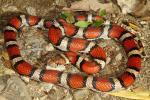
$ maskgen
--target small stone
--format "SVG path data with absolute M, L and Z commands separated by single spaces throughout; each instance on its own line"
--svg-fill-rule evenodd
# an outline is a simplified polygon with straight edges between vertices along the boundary
M 31 82 L 30 81 L 30 78 L 25 76 L 20 76 L 22 80 L 26 82 L 27 83 Z
M 30 6 L 26 8 L 28 14 L 32 15 L 36 15 L 36 9 Z
M 117 46 L 116 51 L 119 51 L 121 49 L 118 47 Z
M 55 86 L 54 85 L 53 90 L 52 88 L 48 94 L 48 100 L 69 100 L 67 99 L 63 99 L 66 95 L 66 93 L 64 93 L 64 88 L 59 87 Z
M 13 12 L 18 11 L 18 8 L 16 6 L 4 5 L 5 6 L 1 7 L 3 12 Z
M 88 98 L 88 96 L 90 93 L 88 89 L 82 89 L 84 90 L 79 90 L 75 91 L 73 96 L 75 97 L 75 100 L 87 100 Z
M 101 96 L 105 98 L 109 96 L 109 94 L 103 93 Z
M 66 96 L 65 96 L 64 100 L 73 100 L 73 98 L 71 94 L 71 93 L 66 90 L 65 92 Z M 66 91 L 67 91 L 67 92 L 66 93 Z
M 106 62 L 106 64 L 109 64 L 111 60 L 111 58 L 109 57 L 107 57 Z
M 50 43 L 45 47 L 46 51 L 54 51 L 54 46 Z
M 94 96 L 91 97 L 91 100 L 99 100 L 100 99 L 100 95 L 98 93 L 94 93 Z
M 32 99 L 34 100 L 41 100 L 37 97 L 35 98 Z
M 117 14 L 112 14 L 112 18 L 113 16 L 115 19 L 116 15 Z
M 47 93 L 52 89 L 53 85 L 54 84 L 43 83 L 39 84 L 42 85 L 43 88 L 46 93 L 47 91 Z
M 66 6 L 67 4 L 65 0 L 55 0 L 55 4 L 61 6 Z
M 122 59 L 122 54 L 120 53 L 118 54 L 117 55 L 115 58 L 118 62 L 119 61 Z
M 66 70 L 65 66 L 63 65 L 51 64 L 51 66 L 47 65 L 46 68 L 46 69 L 51 70 L 57 70 L 62 71 Z
M 148 23 L 146 21 L 142 21 L 141 20 L 140 24 L 144 25 Z
M 32 47 L 33 46 L 29 45 L 28 44 L 27 49 L 31 49 Z
M 144 40 L 144 36 L 141 36 L 140 39 Z

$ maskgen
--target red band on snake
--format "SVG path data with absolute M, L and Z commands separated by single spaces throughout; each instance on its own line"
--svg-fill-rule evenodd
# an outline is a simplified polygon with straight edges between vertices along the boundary
M 134 82 L 141 68 L 141 59 L 142 61 L 139 45 L 135 39 L 135 35 L 134 35 L 123 28 L 117 25 L 112 23 L 98 27 L 94 27 L 90 26 L 86 28 L 79 28 L 72 24 L 67 23 L 65 20 L 61 19 L 54 20 L 54 22 L 33 16 L 20 15 L 20 16 L 12 18 L 9 22 L 4 31 L 4 36 L 6 48 L 13 65 L 16 71 L 21 75 L 28 76 L 32 79 L 39 81 L 47 82 L 55 84 L 62 85 L 65 87 L 69 87 L 75 89 L 82 88 L 86 87 L 90 89 L 104 92 L 108 92 L 114 90 L 131 86 Z M 67 51 L 63 54 L 64 58 L 68 58 L 71 63 L 79 68 L 88 74 L 98 73 L 105 65 L 106 57 L 105 51 L 101 47 L 91 40 L 102 38 L 107 35 L 107 38 L 111 38 L 116 40 L 120 42 L 123 46 L 127 55 L 128 59 L 127 63 L 127 67 L 124 73 L 117 77 L 97 77 L 89 75 L 90 76 L 84 76 L 80 74 L 73 74 L 59 71 L 55 70 L 45 70 L 36 68 L 31 65 L 22 58 L 16 39 L 16 35 L 22 26 L 32 26 L 36 28 L 40 28 L 44 30 L 49 28 L 48 37 L 51 43 L 57 48 L 63 51 Z M 97 16 L 92 16 L 91 14 L 86 16 L 82 15 L 76 15 L 75 18 L 76 21 L 86 20 L 90 21 L 94 21 L 103 17 Z M 94 60 L 88 60 L 77 54 L 81 52 L 85 52 Z

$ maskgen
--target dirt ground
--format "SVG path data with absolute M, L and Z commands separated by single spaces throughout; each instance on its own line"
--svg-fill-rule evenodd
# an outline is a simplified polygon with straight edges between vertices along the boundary
M 73 1 L 79 1 L 77 0 L 70 0 L 72 1 L 66 0 L 0 0 L 0 100 L 130 100 L 130 99 L 119 97 L 113 96 L 106 93 L 99 93 L 86 89 L 75 90 L 69 89 L 51 84 L 40 82 L 33 81 L 26 77 L 20 76 L 13 70 L 7 54 L 5 49 L 3 35 L 2 31 L 8 20 L 13 16 L 21 14 L 26 14 L 39 16 L 43 18 L 49 19 L 53 18 L 57 16 L 62 12 L 62 8 L 70 6 Z M 63 71 L 76 72 L 80 72 L 75 68 L 70 65 L 58 65 L 57 69 L 54 64 L 51 63 L 52 60 L 57 58 L 57 54 L 63 53 L 57 50 L 51 51 L 47 51 L 50 47 L 47 37 L 46 31 L 39 30 L 33 28 L 23 27 L 22 32 L 19 33 L 17 41 L 18 41 L 21 51 L 22 56 L 29 62 L 33 65 L 39 67 L 44 66 L 44 68 L 54 69 Z M 143 67 L 133 86 L 130 87 L 126 90 L 131 91 L 137 88 L 141 88 L 147 91 L 150 91 L 150 58 L 149 60 L 150 52 L 150 20 L 135 17 L 129 15 L 125 16 L 120 13 L 119 8 L 115 8 L 115 13 L 113 14 L 108 13 L 107 17 L 111 20 L 115 20 L 119 19 L 118 22 L 127 19 L 135 22 L 138 27 L 139 27 L 137 36 L 139 37 L 142 42 L 144 46 L 145 56 L 143 56 Z M 126 57 L 123 48 L 118 43 L 113 40 L 100 40 L 99 43 L 105 50 L 107 53 L 107 63 L 106 67 L 100 75 L 104 74 L 109 76 L 110 75 L 115 76 L 123 72 L 125 67 L 127 58 Z

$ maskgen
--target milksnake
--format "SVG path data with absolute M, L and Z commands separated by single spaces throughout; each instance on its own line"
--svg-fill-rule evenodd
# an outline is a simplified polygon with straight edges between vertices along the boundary
M 140 47 L 136 38 L 136 36 L 120 26 L 113 23 L 108 23 L 98 27 L 89 26 L 85 28 L 78 27 L 73 24 L 67 23 L 63 18 L 58 18 L 52 21 L 43 19 L 36 16 L 24 15 L 18 15 L 20 16 L 13 17 L 8 23 L 4 30 L 4 35 L 5 45 L 9 56 L 11 61 L 14 68 L 19 74 L 24 76 L 28 76 L 32 79 L 45 82 L 61 85 L 65 87 L 76 89 L 87 87 L 88 88 L 95 91 L 107 92 L 118 89 L 125 88 L 133 84 L 141 68 L 141 64 L 142 60 Z M 20 50 L 16 40 L 17 34 L 23 26 L 26 26 L 38 28 L 45 30 L 48 30 L 48 37 L 50 41 L 54 46 L 60 50 L 65 51 L 65 53 L 60 55 L 65 59 L 65 61 L 70 63 L 80 69 L 89 75 L 86 76 L 76 73 L 73 74 L 65 72 L 54 70 L 39 69 L 34 67 L 24 60 L 21 56 Z M 105 66 L 106 60 L 106 55 L 104 50 L 98 45 L 93 41 L 100 38 L 110 38 L 115 40 L 121 43 L 127 55 L 128 59 L 127 63 L 127 67 L 124 73 L 117 77 L 100 77 L 92 76 L 91 74 L 97 73 Z M 75 15 L 75 21 L 86 21 L 92 22 L 101 19 L 102 17 L 95 15 L 90 14 L 86 15 Z M 83 52 L 89 54 L 90 60 L 82 57 L 78 54 Z

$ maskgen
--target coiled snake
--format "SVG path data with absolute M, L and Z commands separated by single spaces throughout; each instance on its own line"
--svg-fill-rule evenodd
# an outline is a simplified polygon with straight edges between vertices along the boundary
M 28 76 L 32 79 L 39 81 L 47 82 L 55 84 L 60 84 L 66 87 L 75 89 L 87 87 L 87 88 L 98 91 L 107 92 L 121 88 L 131 86 L 134 82 L 137 75 L 138 75 L 141 68 L 141 63 L 142 59 L 141 54 L 140 47 L 137 40 L 136 41 L 136 36 L 131 33 L 120 26 L 113 23 L 105 24 L 99 27 L 95 27 L 89 26 L 86 28 L 82 28 L 78 27 L 73 24 L 67 23 L 64 19 L 60 18 L 53 21 L 46 20 L 35 16 L 20 15 L 15 17 L 10 20 L 4 30 L 4 37 L 6 48 L 15 70 L 21 75 Z M 88 76 L 84 76 L 80 74 L 73 74 L 59 71 L 55 70 L 49 70 L 39 69 L 34 67 L 24 60 L 21 56 L 19 48 L 17 44 L 16 38 L 16 34 L 18 33 L 22 26 L 27 26 L 31 27 L 40 28 L 44 30 L 48 29 L 48 37 L 51 43 L 57 48 L 63 51 L 67 51 L 63 54 L 61 54 L 64 58 L 66 62 L 70 62 L 72 65 L 76 66 L 84 72 L 88 74 Z M 117 77 L 98 77 L 90 75 L 95 73 L 99 72 L 105 65 L 106 61 L 106 55 L 104 50 L 100 46 L 96 44 L 93 40 L 105 37 L 109 38 L 114 39 L 121 43 L 124 48 L 128 58 L 127 67 L 124 73 Z M 75 18 L 76 21 L 84 21 L 86 20 L 91 22 L 97 20 L 101 19 L 102 17 L 95 15 L 90 14 L 88 15 L 76 15 Z M 93 60 L 88 60 L 78 55 L 78 52 L 83 52 L 88 54 Z

